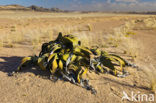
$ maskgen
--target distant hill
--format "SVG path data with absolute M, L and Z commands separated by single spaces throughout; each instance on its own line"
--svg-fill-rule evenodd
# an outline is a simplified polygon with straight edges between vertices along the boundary
M 65 11 L 58 8 L 49 8 L 51 9 L 47 8 L 39 7 L 35 5 L 33 5 L 29 7 L 28 8 L 35 11 L 48 12 L 63 12 Z
M 13 5 L 10 5 L 0 6 L 0 10 L 30 10 L 32 9 L 19 5 L 15 5 L 17 4 Z
M 13 5 L 8 5 L 0 6 L 0 10 L 17 10 L 30 11 L 34 11 L 47 12 L 65 12 L 65 11 L 58 8 L 45 8 L 34 5 L 27 7 L 15 4 Z
M 88 13 L 99 12 L 101 11 L 74 11 L 62 10 L 58 8 L 45 8 L 34 5 L 32 5 L 28 7 L 27 7 L 20 5 L 15 4 L 11 5 L 2 5 L 4 6 L 0 5 L 0 10 L 18 10 L 27 11 L 31 11 L 46 12 L 75 12 Z M 135 12 L 104 12 L 107 13 L 118 13 L 133 14 L 144 14 L 149 15 L 147 14 L 152 15 L 150 14 L 155 15 L 156 15 L 156 11 L 154 12 L 149 12 L 151 11 L 145 12 L 137 12 L 133 11 Z

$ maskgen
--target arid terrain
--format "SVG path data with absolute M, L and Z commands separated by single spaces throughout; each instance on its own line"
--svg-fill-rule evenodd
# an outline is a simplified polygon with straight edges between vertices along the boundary
M 150 95 L 155 93 L 154 85 L 156 89 L 156 50 L 156 15 L 143 15 L 103 13 L 53 13 L 40 12 L 26 11 L 0 11 L 0 103 L 123 103 L 130 103 L 133 101 L 126 100 L 122 100 L 123 92 L 124 91 L 131 97 L 132 91 L 138 95 L 146 94 L 148 95 L 147 102 L 145 97 L 143 101 L 139 101 L 138 96 L 136 96 L 138 100 L 133 102 L 143 103 L 150 102 L 149 99 Z M 110 74 L 102 74 L 88 73 L 87 77 L 90 81 L 91 85 L 97 90 L 97 94 L 95 95 L 83 88 L 61 80 L 54 82 L 48 79 L 48 72 L 32 68 L 28 68 L 12 76 L 9 74 L 13 71 L 16 70 L 20 62 L 23 57 L 28 56 L 38 55 L 40 51 L 42 43 L 50 41 L 55 39 L 60 31 L 66 34 L 71 34 L 75 35 L 82 41 L 82 45 L 89 46 L 87 47 L 95 46 L 99 46 L 103 50 L 113 53 L 117 54 L 133 63 L 134 63 L 140 67 L 139 69 L 133 68 L 125 68 L 131 74 L 124 78 L 119 78 L 114 76 Z M 151 86 L 154 86 L 152 91 Z

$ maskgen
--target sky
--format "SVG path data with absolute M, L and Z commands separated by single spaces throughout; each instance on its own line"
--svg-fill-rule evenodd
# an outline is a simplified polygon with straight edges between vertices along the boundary
M 35 5 L 44 7 L 49 8 L 55 7 L 66 10 L 75 10 L 92 11 L 156 11 L 156 0 L 0 0 L 0 5 L 4 5 L 17 4 L 25 6 Z

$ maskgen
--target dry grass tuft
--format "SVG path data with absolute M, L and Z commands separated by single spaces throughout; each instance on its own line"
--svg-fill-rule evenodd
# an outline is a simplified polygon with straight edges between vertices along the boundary
M 3 43 L 3 39 L 1 37 L 0 40 L 0 47 L 3 47 L 5 45 Z
M 105 34 L 102 32 L 96 32 L 96 33 L 84 31 L 85 32 L 73 32 L 73 34 L 77 36 L 83 43 L 84 46 L 92 47 L 92 46 L 105 47 L 103 48 L 114 47 L 126 54 L 131 56 L 134 61 L 135 59 L 135 58 L 139 56 L 139 48 L 143 46 L 139 43 L 139 41 L 134 40 L 134 39 L 130 37 L 136 34 L 132 31 L 132 30 L 135 24 L 135 22 L 133 21 L 128 21 L 130 22 L 126 22 L 125 25 L 120 26 L 122 27 L 118 27 L 114 29 L 114 33 L 110 34 Z
M 153 65 L 153 64 L 148 65 L 150 66 L 145 66 L 144 65 L 143 70 L 147 76 L 149 81 L 150 81 L 150 87 L 153 92 L 156 92 L 156 69 Z
M 77 36 L 79 39 L 80 40 L 82 41 L 82 45 L 85 46 L 89 47 L 96 46 L 102 47 L 105 46 L 106 43 L 104 39 L 106 38 L 104 38 L 105 34 L 104 36 L 102 32 L 95 33 L 89 32 L 74 32 L 73 34 Z
M 128 22 L 127 22 L 123 25 L 120 27 L 118 27 L 114 29 L 114 33 L 112 34 L 110 34 L 105 37 L 107 41 L 107 44 L 108 42 L 111 46 L 116 47 L 121 50 L 126 54 L 130 55 L 131 56 L 133 60 L 137 57 L 139 56 L 139 48 L 143 46 L 138 42 L 140 41 L 137 41 L 130 37 L 136 34 L 132 31 L 132 30 L 135 25 L 135 22 L 134 21 L 130 21 Z
M 5 46 L 9 48 L 13 48 L 14 46 L 13 41 L 9 39 L 8 38 L 7 44 Z
M 92 31 L 92 28 L 91 24 L 87 24 L 88 31 Z
M 133 60 L 139 56 L 140 54 L 139 55 L 140 51 L 140 48 L 142 48 L 142 46 L 139 42 L 139 41 L 134 40 L 131 38 L 129 38 L 123 37 L 122 42 L 120 44 L 119 48 L 121 48 L 124 52 L 125 53 L 132 57 Z
M 149 18 L 143 20 L 145 24 L 145 25 L 147 28 L 156 29 L 156 18 L 151 18 L 153 17 Z
M 16 33 L 12 34 L 14 37 L 14 43 L 20 43 L 24 41 L 25 40 L 24 35 L 22 32 L 14 32 Z

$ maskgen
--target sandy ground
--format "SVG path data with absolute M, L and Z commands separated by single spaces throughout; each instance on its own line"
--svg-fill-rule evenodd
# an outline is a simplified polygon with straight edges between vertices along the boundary
M 9 73 L 15 70 L 19 64 L 22 57 L 32 55 L 32 50 L 30 45 L 24 44 L 16 44 L 18 45 L 12 48 L 1 47 L 0 50 L 0 103 L 123 103 L 131 103 L 131 101 L 125 100 L 122 101 L 123 91 L 125 91 L 130 96 L 132 91 L 136 93 L 140 92 L 140 94 L 146 93 L 147 95 L 152 93 L 149 87 L 149 81 L 146 75 L 142 71 L 138 71 L 132 68 L 126 68 L 130 73 L 129 77 L 123 78 L 118 78 L 109 74 L 102 74 L 98 75 L 94 73 L 87 74 L 92 85 L 97 91 L 96 95 L 91 94 L 91 92 L 67 82 L 59 80 L 55 83 L 48 79 L 47 78 L 48 73 L 44 71 L 37 70 L 33 68 L 32 69 L 28 68 L 20 73 L 16 74 L 13 76 L 9 76 Z M 97 33 L 95 32 L 111 33 L 115 27 L 118 27 L 124 24 L 128 20 L 140 17 L 144 17 L 145 16 L 125 15 L 114 15 L 116 14 L 103 15 L 87 16 L 86 14 L 78 15 L 82 18 L 77 18 L 76 14 L 69 14 L 71 15 L 66 14 L 56 17 L 50 14 L 43 13 L 41 17 L 36 16 L 35 14 L 31 17 L 26 14 L 21 14 L 21 12 L 17 14 L 18 18 L 16 19 L 12 13 L 7 13 L 3 12 L 1 13 L 5 15 L 0 16 L 0 23 L 1 21 L 0 27 L 2 27 L 0 30 L 0 35 L 4 35 L 10 32 L 10 28 L 14 23 L 19 31 L 25 27 L 25 31 L 29 31 L 35 29 L 46 30 L 52 26 L 56 26 L 62 24 L 67 26 L 72 25 L 79 25 L 83 27 L 89 23 L 93 26 L 93 30 L 90 32 Z M 148 64 L 150 62 L 156 64 L 156 50 L 155 46 L 156 42 L 156 30 L 133 30 L 137 35 L 133 36 L 136 40 L 140 40 L 146 48 L 142 52 L 144 57 L 149 56 L 151 61 L 141 61 Z M 38 52 L 36 50 L 36 55 Z

